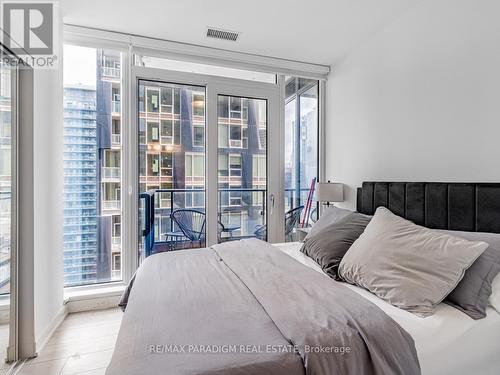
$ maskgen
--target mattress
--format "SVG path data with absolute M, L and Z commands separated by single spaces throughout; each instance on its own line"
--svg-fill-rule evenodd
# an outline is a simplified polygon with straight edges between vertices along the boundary
M 445 375 L 449 374 L 460 375 L 472 374 L 479 375 L 500 375 L 500 314 L 490 306 L 487 311 L 487 317 L 479 320 L 474 320 L 458 310 L 443 303 L 438 306 L 434 315 L 426 318 L 422 318 L 393 306 L 367 291 L 353 285 L 345 284 L 349 288 L 378 306 L 413 337 L 416 347 L 423 375 Z M 295 242 L 283 244 L 275 244 L 278 248 L 304 265 L 323 273 L 319 265 L 300 251 L 301 243 Z

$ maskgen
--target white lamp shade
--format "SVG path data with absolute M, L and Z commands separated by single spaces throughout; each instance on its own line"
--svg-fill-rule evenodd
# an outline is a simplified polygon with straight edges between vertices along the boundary
M 316 183 L 316 200 L 322 202 L 340 202 L 344 201 L 344 191 L 342 183 Z

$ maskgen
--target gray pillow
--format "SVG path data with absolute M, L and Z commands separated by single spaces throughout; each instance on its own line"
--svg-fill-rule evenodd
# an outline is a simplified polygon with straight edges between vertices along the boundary
M 483 241 L 489 244 L 488 248 L 472 265 L 465 273 L 464 277 L 453 291 L 447 297 L 444 302 L 460 310 L 474 319 L 480 319 L 486 317 L 486 310 L 492 290 L 492 283 L 494 278 L 500 271 L 500 235 L 491 233 L 468 232 L 454 231 L 442 231 L 438 231 L 466 239 L 472 241 Z
M 369 223 L 371 217 L 356 212 L 352 212 L 339 220 L 331 223 L 320 231 L 314 233 L 308 236 L 304 241 L 301 251 L 310 257 L 320 265 L 324 272 L 336 280 L 341 280 L 338 276 L 338 268 L 343 257 L 353 243 L 361 234 Z
M 339 208 L 335 206 L 324 208 L 324 211 L 318 221 L 313 225 L 311 229 L 307 235 L 304 239 L 304 241 L 309 237 L 318 233 L 322 231 L 329 226 L 334 223 L 338 221 L 344 217 L 354 212 L 350 210 Z
M 384 207 L 379 207 L 363 233 L 347 252 L 341 262 L 338 273 L 344 280 L 369 290 L 381 298 L 398 307 L 424 317 L 432 314 L 435 308 L 457 285 L 473 262 L 486 250 L 488 244 L 484 242 L 473 242 L 419 226 L 392 213 Z

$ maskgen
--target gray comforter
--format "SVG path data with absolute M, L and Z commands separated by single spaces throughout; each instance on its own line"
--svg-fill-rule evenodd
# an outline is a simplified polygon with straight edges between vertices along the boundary
M 333 375 L 338 374 L 403 374 L 408 375 L 421 374 L 413 339 L 395 322 L 376 306 L 341 284 L 318 272 L 304 266 L 273 246 L 259 240 L 245 240 L 213 246 L 209 249 L 199 249 L 160 254 L 149 257 L 137 272 L 112 359 L 106 375 L 227 374 Z

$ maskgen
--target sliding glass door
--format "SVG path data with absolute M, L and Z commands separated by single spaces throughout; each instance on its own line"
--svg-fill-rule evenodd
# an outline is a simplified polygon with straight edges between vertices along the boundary
M 147 80 L 138 80 L 138 143 L 139 165 L 139 195 L 141 199 L 140 214 L 143 234 L 140 238 L 139 249 L 146 256 L 158 252 L 194 247 L 204 247 L 206 242 L 205 229 L 206 214 L 205 201 L 205 126 L 206 122 L 205 109 L 205 87 L 199 86 L 176 84 Z
M 139 226 L 138 231 L 140 259 L 155 253 L 195 247 L 204 247 L 215 243 L 251 237 L 274 241 L 282 239 L 282 231 L 276 229 L 284 224 L 282 215 L 278 215 L 273 208 L 275 200 L 281 193 L 282 179 L 279 166 L 281 145 L 278 115 L 278 90 L 275 84 L 262 83 L 147 68 L 135 67 L 133 80 L 136 84 L 136 136 L 138 159 L 135 185 L 137 189 Z M 267 146 L 268 142 L 274 145 L 272 158 Z
M 254 237 L 267 240 L 266 211 L 267 181 L 267 104 L 266 100 L 224 95 L 218 95 L 217 105 L 218 157 L 218 218 L 219 224 L 218 242 L 243 238 Z

